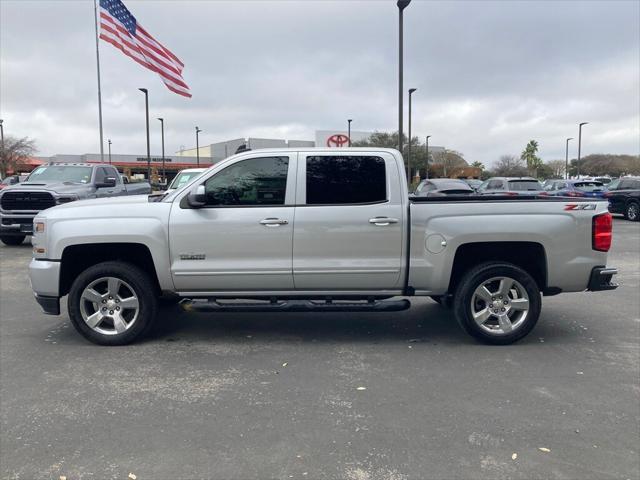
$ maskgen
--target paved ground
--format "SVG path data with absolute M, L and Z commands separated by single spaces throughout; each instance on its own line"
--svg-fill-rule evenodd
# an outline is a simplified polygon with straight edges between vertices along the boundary
M 66 316 L 44 316 L 33 301 L 26 273 L 31 246 L 0 247 L 0 393 L 1 407 L 0 470 L 2 478 L 125 478 L 132 472 L 140 479 L 247 478 L 318 478 L 358 480 L 426 478 L 511 478 L 640 479 L 640 225 L 616 219 L 614 244 L 610 264 L 621 268 L 621 287 L 615 292 L 569 294 L 545 299 L 541 322 L 526 340 L 508 348 L 477 345 L 461 332 L 448 312 L 429 300 L 418 301 L 410 311 L 392 314 L 189 315 L 173 308 L 164 311 L 157 332 L 148 340 L 130 347 L 108 348 L 87 344 L 70 326 Z

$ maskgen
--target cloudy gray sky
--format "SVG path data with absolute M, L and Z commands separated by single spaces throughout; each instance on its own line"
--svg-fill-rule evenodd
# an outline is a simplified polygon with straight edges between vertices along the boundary
M 195 144 L 193 126 L 200 125 L 202 144 L 244 136 L 313 140 L 315 130 L 341 128 L 351 116 L 355 130 L 395 130 L 397 126 L 397 9 L 393 0 L 330 1 L 216 0 L 184 1 L 124 0 L 139 22 L 185 62 L 184 76 L 194 96 L 187 100 L 168 91 L 156 75 L 142 68 L 103 41 L 101 46 L 105 138 L 112 138 L 114 153 L 144 153 L 144 99 L 137 87 L 149 87 L 152 118 L 165 116 L 167 153 Z M 564 158 L 564 138 L 577 136 L 577 122 L 590 121 L 583 131 L 583 154 L 602 152 L 638 154 L 640 150 L 640 1 L 426 1 L 414 0 L 405 12 L 405 86 L 419 89 L 414 95 L 414 133 L 433 136 L 431 142 L 464 152 L 466 160 L 492 163 L 503 153 L 519 153 L 529 139 L 538 139 L 543 159 Z M 89 0 L 0 0 L 0 116 L 5 122 L 5 134 L 35 137 L 41 154 L 98 152 L 93 2 Z M 152 153 L 160 153 L 159 122 L 152 122 Z

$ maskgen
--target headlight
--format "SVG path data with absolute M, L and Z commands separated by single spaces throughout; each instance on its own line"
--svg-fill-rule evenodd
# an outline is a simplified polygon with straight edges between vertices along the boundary
M 60 204 L 68 203 L 74 201 L 75 201 L 79 198 L 76 196 L 63 196 L 57 198 L 57 203 Z

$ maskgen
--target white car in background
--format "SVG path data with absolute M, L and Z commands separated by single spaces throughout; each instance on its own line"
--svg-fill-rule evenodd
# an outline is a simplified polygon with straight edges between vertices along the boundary
M 185 169 L 180 171 L 174 178 L 168 187 L 166 191 L 171 191 L 176 190 L 180 188 L 188 183 L 193 179 L 201 174 L 207 170 L 206 168 L 194 168 L 190 169 Z

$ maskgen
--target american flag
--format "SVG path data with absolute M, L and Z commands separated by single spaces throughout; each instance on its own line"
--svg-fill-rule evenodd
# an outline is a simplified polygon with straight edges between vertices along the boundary
M 182 76 L 184 65 L 175 55 L 156 40 L 143 28 L 120 0 L 100 0 L 100 38 L 116 47 L 132 59 L 148 69 L 159 74 L 162 80 L 169 90 L 186 97 L 191 97 L 190 91 Z

